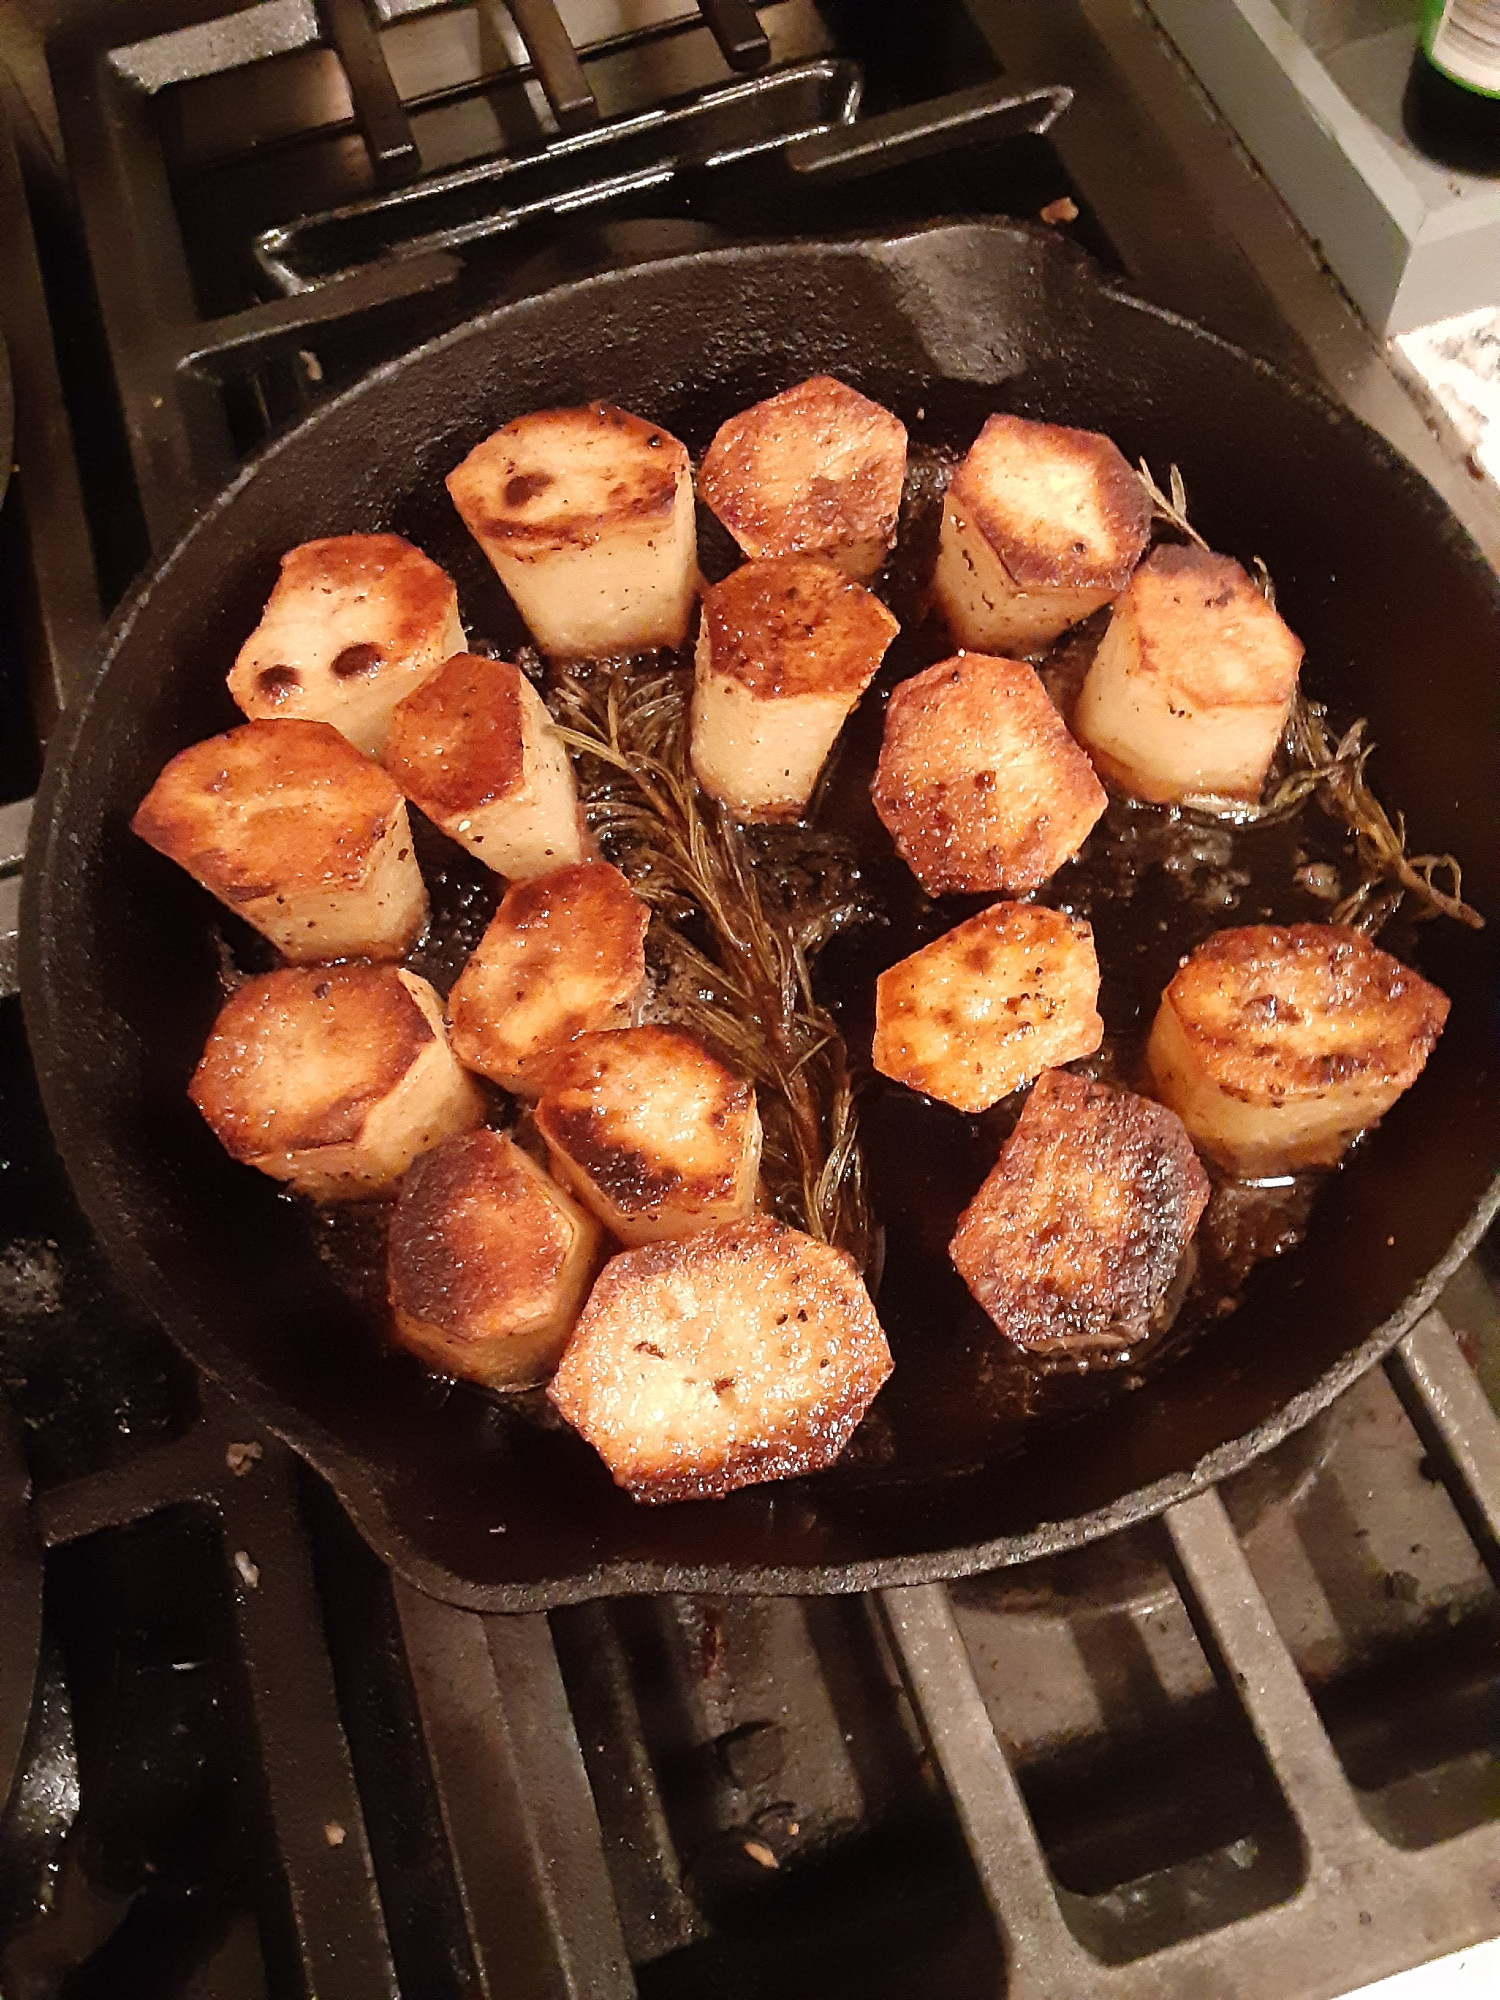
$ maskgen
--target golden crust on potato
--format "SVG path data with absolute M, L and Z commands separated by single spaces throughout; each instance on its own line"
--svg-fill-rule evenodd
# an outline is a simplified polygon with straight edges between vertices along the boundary
M 513 420 L 476 447 L 446 480 L 454 505 L 495 568 L 543 651 L 558 657 L 588 657 L 681 644 L 687 635 L 697 583 L 695 520 L 690 465 L 684 445 L 658 426 L 604 402 L 532 413 Z
M 997 656 L 1037 653 L 1119 593 L 1145 545 L 1151 517 L 1150 499 L 1113 444 L 1101 435 L 1007 416 L 992 416 L 953 476 L 946 495 L 932 593 L 957 645 Z
M 532 1077 L 541 1094 L 534 1116 L 559 1178 L 622 1242 L 637 1244 L 693 1231 L 749 1212 L 755 1202 L 762 1132 L 753 1091 L 683 1028 L 644 1026 L 589 1034 L 534 1062 Z
M 1104 777 L 1139 797 L 1167 803 L 1203 792 L 1253 800 L 1259 796 L 1296 687 L 1303 647 L 1237 562 L 1194 547 L 1161 546 L 1143 563 L 1120 600 L 1088 672 L 1072 718 L 1079 736 Z
M 871 797 L 898 851 L 929 894 L 1002 891 L 1020 895 L 1041 885 L 1080 848 L 1108 802 L 1085 753 L 1074 743 L 1033 670 L 1025 663 L 961 653 L 899 684 L 890 699 Z
M 297 960 L 351 956 L 396 957 L 410 946 L 426 921 L 427 898 L 412 850 L 405 800 L 388 775 L 360 753 L 331 725 L 320 721 L 255 721 L 189 747 L 168 763 L 132 819 L 132 830 Z
M 1420 1074 L 1445 1025 L 1450 1003 L 1441 991 L 1356 931 L 1339 925 L 1249 926 L 1215 933 L 1185 959 L 1163 996 L 1148 1044 L 1147 1063 L 1154 1093 L 1179 1114 L 1201 1152 L 1233 1172 L 1255 1176 L 1335 1163 L 1356 1134 L 1375 1123 Z
M 1005 1337 L 1023 1347 L 1050 1348 L 1065 1344 L 1077 1350 L 1128 1345 L 1146 1332 L 1177 1271 L 1209 1196 L 1210 1185 L 1179 1119 L 1159 1103 L 1057 1070 L 1047 1070 L 1037 1081 L 995 1167 L 961 1218 L 949 1252 L 969 1289 Z
M 1048 1068 L 1088 1055 L 1099 1047 L 1104 1029 L 1096 1007 L 1100 975 L 1089 924 L 1046 907 L 1000 902 L 879 975 L 872 1063 L 884 1075 L 966 1112 L 980 1112 Z
M 582 859 L 584 841 L 571 765 L 544 704 L 524 674 L 510 663 L 460 653 L 396 710 L 382 761 L 399 787 L 436 825 L 494 871 L 514 879 L 527 879 Z
M 769 1218 L 756 1217 L 618 1255 L 601 1273 L 548 1393 L 563 1417 L 601 1454 L 615 1481 L 641 1502 L 718 1498 L 738 1487 L 823 1470 L 836 1459 L 892 1369 L 889 1350 L 864 1285 L 847 1256 Z
M 849 711 L 869 684 L 899 626 L 879 600 L 822 557 L 752 559 L 705 593 L 697 648 L 692 724 L 692 763 L 699 782 L 742 820 L 771 821 L 799 818 Z
M 321 1200 L 375 1194 L 394 1183 L 418 1153 L 479 1122 L 483 1108 L 481 1095 L 446 1047 L 439 998 L 427 982 L 394 966 L 289 968 L 244 981 L 222 1007 L 188 1092 L 227 1152 Z
M 894 543 L 905 472 L 907 437 L 905 428 L 892 413 L 831 376 L 815 376 L 743 411 L 721 426 L 704 457 L 698 483 L 699 495 L 749 557 L 824 554 L 855 578 L 872 576 Z
M 749 560 L 703 594 L 703 617 L 712 668 L 763 700 L 816 696 L 848 697 L 850 705 L 866 689 L 900 626 L 881 601 L 825 559 L 812 555 Z
M 325 538 L 294 547 L 283 556 L 279 576 L 258 626 L 244 645 L 228 678 L 230 694 L 250 718 L 293 717 L 331 722 L 361 750 L 378 755 L 393 706 L 464 644 L 454 584 L 436 564 L 398 535 L 376 534 Z
M 436 1370 L 497 1389 L 524 1389 L 548 1378 L 565 1348 L 598 1262 L 600 1228 L 510 1137 L 481 1128 L 449 1140 L 418 1158 L 404 1180 L 390 1228 L 388 1248 L 389 1289 L 397 1340 Z
M 650 912 L 616 867 L 589 861 L 512 885 L 449 996 L 450 1041 L 461 1062 L 513 1090 L 527 1090 L 527 1071 L 541 1054 L 589 1032 L 623 1025 L 645 979 L 644 940 Z
M 1124 587 L 1145 548 L 1153 512 L 1149 497 L 1114 443 L 1102 434 L 999 414 L 991 416 L 954 474 L 949 493 L 971 517 L 1016 584 L 1027 590 L 1050 588 L 1099 589 L 1112 594 Z

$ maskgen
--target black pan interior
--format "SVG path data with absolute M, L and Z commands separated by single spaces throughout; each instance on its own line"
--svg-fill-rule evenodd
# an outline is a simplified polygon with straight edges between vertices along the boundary
M 993 408 L 1107 431 L 1129 457 L 1183 468 L 1197 525 L 1215 547 L 1269 564 L 1285 616 L 1307 643 L 1306 686 L 1342 717 L 1369 716 L 1382 792 L 1405 808 L 1413 847 L 1462 854 L 1470 901 L 1500 910 L 1495 814 L 1500 589 L 1432 491 L 1348 414 L 1189 325 L 1113 292 L 1076 254 L 1042 233 L 1000 224 L 949 224 L 891 241 L 751 247 L 649 265 L 506 307 L 372 377 L 271 448 L 204 516 L 115 621 L 99 678 L 54 747 L 44 788 L 39 862 L 28 872 L 24 972 L 28 1026 L 60 1150 L 108 1252 L 185 1348 L 323 1470 L 375 1547 L 426 1589 L 478 1607 L 516 1610 L 627 1587 L 833 1589 L 953 1574 L 1062 1547 L 1135 1518 L 1264 1450 L 1367 1366 L 1428 1301 L 1491 1207 L 1500 1143 L 1493 934 L 1423 926 L 1419 962 L 1454 1000 L 1450 1025 L 1422 1081 L 1323 1193 L 1309 1244 L 1253 1276 L 1243 1307 L 1151 1382 L 1017 1452 L 995 1448 L 976 1343 L 954 1336 L 964 1294 L 950 1279 L 891 1288 L 882 1299 L 903 1379 L 927 1388 L 877 1405 L 877 1445 L 820 1477 L 670 1509 L 636 1507 L 572 1435 L 521 1423 L 383 1353 L 313 1250 L 304 1211 L 221 1153 L 183 1094 L 219 999 L 214 925 L 200 891 L 127 833 L 129 815 L 171 753 L 236 721 L 222 677 L 267 596 L 283 548 L 320 534 L 395 528 L 451 569 L 470 634 L 507 644 L 517 632 L 503 593 L 448 507 L 442 476 L 481 436 L 525 409 L 602 395 L 658 419 L 699 451 L 726 415 L 816 370 L 836 373 L 898 411 L 918 444 L 962 448 Z

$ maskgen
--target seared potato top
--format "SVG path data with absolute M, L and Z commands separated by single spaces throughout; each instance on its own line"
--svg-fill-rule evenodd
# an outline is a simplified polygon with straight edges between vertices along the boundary
M 246 980 L 225 1002 L 190 1086 L 190 1095 L 232 1157 L 245 1162 L 268 1154 L 357 1142 L 370 1109 L 397 1086 L 418 1057 L 438 1037 L 412 993 L 413 977 L 389 965 L 284 969 Z
M 644 940 L 650 913 L 617 868 L 602 862 L 585 862 L 512 885 L 452 991 L 448 1009 L 453 1046 L 462 1061 L 514 1087 L 524 1088 L 530 1061 L 588 1031 L 605 1028 L 638 991 L 645 977 Z
M 753 1217 L 623 1253 L 611 1260 L 597 1282 L 549 1390 L 551 1402 L 604 1458 L 615 1480 L 647 1503 L 716 1497 L 745 1485 L 821 1469 L 835 1459 L 891 1370 L 889 1349 L 864 1285 L 847 1256 L 767 1217 Z
M 335 683 L 365 679 L 388 665 L 428 653 L 456 616 L 456 588 L 444 570 L 403 538 L 393 534 L 359 534 L 315 540 L 290 549 L 281 559 L 279 575 L 259 624 L 239 654 L 228 684 L 237 703 L 251 716 L 296 715 L 325 670 Z
M 736 1197 L 743 1174 L 747 1134 L 755 1104 L 753 1087 L 736 1076 L 685 1029 L 666 1026 L 647 1026 L 590 1033 L 537 1060 L 530 1081 L 542 1092 L 535 1119 L 544 1137 L 577 1165 L 615 1208 L 626 1214 L 668 1205 L 673 1208 L 704 1207 Z
M 1178 1117 L 1159 1103 L 1058 1070 L 1048 1070 L 1038 1079 L 994 1169 L 961 1219 L 950 1253 L 969 1288 L 1005 1337 L 1024 1347 L 1140 1335 L 1166 1292 L 1209 1197 L 1210 1184 Z
M 1164 996 L 1205 1075 L 1222 1090 L 1253 1103 L 1323 1091 L 1372 1072 L 1410 1082 L 1419 1073 L 1442 1031 L 1451 1004 L 1440 990 L 1352 928 L 1312 923 L 1289 926 L 1256 925 L 1217 932 L 1185 958 Z
M 326 722 L 289 719 L 255 721 L 189 747 L 167 764 L 131 821 L 133 831 L 230 903 L 249 903 L 269 895 L 321 886 L 354 885 L 363 879 L 374 847 L 404 803 L 395 782 Z
M 930 893 L 1028 891 L 1045 882 L 1079 847 L 1106 807 L 1107 796 L 1083 750 L 1072 739 L 1032 667 L 1015 661 L 964 652 L 902 682 L 891 694 L 872 794 L 877 813 L 909 866 Z
M 1296 684 L 1304 648 L 1243 569 L 1232 559 L 1191 546 L 1163 544 L 1155 549 L 1136 572 L 1114 614 L 1131 618 L 1138 651 L 1136 670 L 1178 690 L 1195 708 L 1284 707 Z
M 382 762 L 404 793 L 435 818 L 470 810 L 513 794 L 524 782 L 525 753 L 520 669 L 510 663 L 459 653 L 396 707 Z
M 685 446 L 662 428 L 605 402 L 537 412 L 513 420 L 480 444 L 446 478 L 452 501 L 473 532 L 491 541 L 514 544 L 518 556 L 529 548 L 589 547 L 604 533 L 627 523 L 667 522 L 673 511 L 680 482 L 690 469 Z
M 900 626 L 881 601 L 830 563 L 816 557 L 781 557 L 748 561 L 704 594 L 703 613 L 709 637 L 711 671 L 735 679 L 759 699 L 856 695 L 867 686 Z
M 901 502 L 907 443 L 906 429 L 892 413 L 831 376 L 816 376 L 773 396 L 728 420 L 718 431 L 704 458 L 697 485 L 700 496 L 749 555 L 788 555 L 827 548 L 838 542 L 893 541 Z
M 484 1128 L 450 1139 L 415 1160 L 405 1179 L 389 1232 L 389 1290 L 395 1309 L 452 1334 L 471 1336 L 499 1315 L 514 1329 L 545 1321 L 557 1312 L 559 1279 L 574 1254 L 579 1234 L 593 1231 L 545 1172 L 506 1135 Z
M 1146 545 L 1152 513 L 1149 497 L 1115 445 L 1101 434 L 998 414 L 989 418 L 949 485 L 951 502 L 971 517 L 1016 584 L 1023 588 L 1072 587 L 1123 588 Z

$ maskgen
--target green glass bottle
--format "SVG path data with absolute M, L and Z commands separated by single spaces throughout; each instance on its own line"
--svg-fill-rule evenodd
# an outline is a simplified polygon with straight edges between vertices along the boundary
M 1421 151 L 1441 163 L 1469 173 L 1500 175 L 1500 0 L 1423 0 L 1417 46 L 1403 104 L 1403 119 L 1408 136 Z

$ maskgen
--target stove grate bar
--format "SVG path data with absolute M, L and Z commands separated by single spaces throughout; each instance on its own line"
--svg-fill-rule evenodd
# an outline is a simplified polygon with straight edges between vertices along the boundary
M 419 149 L 385 57 L 375 23 L 365 0 L 317 0 L 319 15 L 326 37 L 336 52 L 347 81 L 356 120 L 366 144 L 375 178 L 381 186 L 397 186 L 416 177 L 422 171 Z
M 506 0 L 507 6 L 524 43 L 534 71 L 561 130 L 570 131 L 599 121 L 600 109 L 554 0 Z
M 738 72 L 752 73 L 761 69 L 769 62 L 771 55 L 770 40 L 749 0 L 699 0 L 700 10 L 730 67 Z
M 394 1579 L 395 1600 L 445 1829 L 484 1992 L 516 2000 L 626 2000 L 636 1991 L 605 1860 L 603 1839 L 545 1615 L 488 1618 L 439 1602 Z
M 1445 1321 L 1435 1312 L 1419 1323 L 1389 1358 L 1386 1370 L 1420 1438 L 1434 1459 L 1457 1510 L 1498 1587 L 1500 1583 L 1500 1425 L 1474 1373 Z
M 1009 1761 L 996 1735 L 944 1586 L 883 1592 L 883 1608 L 902 1667 L 1010 1956 L 1009 2000 L 1166 2000 L 1187 1990 L 1212 1992 L 1217 2000 L 1335 1995 L 1492 1935 L 1493 1887 L 1500 1866 L 1500 1822 L 1487 1822 L 1423 1848 L 1398 1848 L 1381 1837 L 1365 1814 L 1258 1586 L 1218 1493 L 1212 1489 L 1167 1511 L 1177 1585 L 1224 1693 L 1244 1711 L 1303 1838 L 1302 1879 L 1288 1899 L 1234 1923 L 1119 1963 L 1105 1963 L 1086 1950 L 1069 1917 L 1079 1898 L 1056 1883 Z M 1500 1483 L 1500 1419 L 1485 1401 L 1443 1319 L 1433 1312 L 1408 1337 L 1388 1366 L 1420 1432 L 1432 1439 L 1470 1530 L 1493 1536 Z

